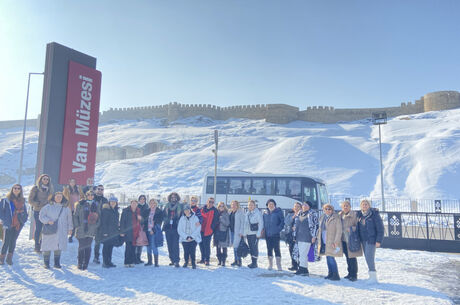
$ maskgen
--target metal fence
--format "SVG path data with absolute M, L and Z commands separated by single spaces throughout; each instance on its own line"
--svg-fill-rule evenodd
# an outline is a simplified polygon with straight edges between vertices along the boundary
M 366 198 L 371 202 L 371 206 L 377 208 L 381 211 L 392 212 L 412 212 L 435 213 L 460 213 L 460 199 L 420 199 L 398 198 L 393 198 L 385 198 L 385 210 L 382 209 L 382 203 L 381 198 Z M 331 204 L 337 209 L 340 208 L 340 203 L 345 200 L 349 200 L 353 209 L 357 211 L 360 207 L 360 202 L 365 197 L 350 197 L 342 195 L 331 195 L 329 199 Z

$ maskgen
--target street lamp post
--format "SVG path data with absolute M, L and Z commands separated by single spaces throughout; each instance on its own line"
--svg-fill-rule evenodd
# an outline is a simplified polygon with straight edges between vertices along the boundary
M 18 180 L 18 184 L 21 184 L 22 173 L 23 163 L 24 148 L 27 119 L 28 106 L 29 94 L 30 83 L 31 75 L 44 75 L 44 73 L 43 72 L 39 73 L 35 72 L 30 72 L 28 75 L 28 81 L 27 94 L 26 101 L 25 114 L 23 130 L 20 159 L 19 167 Z
M 372 121 L 374 125 L 378 125 L 379 129 L 379 138 L 380 158 L 381 179 L 381 186 L 382 206 L 382 210 L 385 211 L 384 187 L 383 170 L 382 156 L 381 135 L 381 125 L 386 124 L 387 122 L 387 116 L 386 112 L 376 112 L 372 113 Z
M 218 130 L 214 130 L 214 135 L 215 149 L 213 149 L 213 152 L 215 156 L 215 160 L 214 177 L 214 198 L 216 201 L 216 194 L 217 176 L 217 161 L 218 143 Z

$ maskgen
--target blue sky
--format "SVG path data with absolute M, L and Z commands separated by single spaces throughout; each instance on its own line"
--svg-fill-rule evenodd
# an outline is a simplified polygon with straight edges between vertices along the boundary
M 133 106 L 160 105 L 175 101 L 182 103 L 199 104 L 230 105 L 284 103 L 304 109 L 308 106 L 319 105 L 341 108 L 398 106 L 401 102 L 414 101 L 429 92 L 441 90 L 460 90 L 460 1 L 315 1 L 263 0 L 101 1 L 1 0 L 0 5 L 0 120 L 20 119 L 24 117 L 28 72 L 40 72 L 44 70 L 46 44 L 54 41 L 98 58 L 97 67 L 102 73 L 101 110 Z M 33 76 L 31 88 L 29 118 L 35 118 L 40 111 L 42 85 L 42 76 Z

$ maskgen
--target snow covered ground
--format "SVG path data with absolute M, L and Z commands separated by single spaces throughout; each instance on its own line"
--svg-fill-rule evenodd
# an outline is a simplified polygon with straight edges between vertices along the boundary
M 120 192 L 131 194 L 147 193 L 164 195 L 174 190 L 184 194 L 200 194 L 205 173 L 214 166 L 213 147 L 213 129 L 219 130 L 220 138 L 218 167 L 223 170 L 243 170 L 255 172 L 302 174 L 321 178 L 327 182 L 330 194 L 343 194 L 347 196 L 367 196 L 380 197 L 380 170 L 377 127 L 367 120 L 334 124 L 323 124 L 298 121 L 282 125 L 267 123 L 262 120 L 233 119 L 225 121 L 217 121 L 204 117 L 194 117 L 169 123 L 156 119 L 137 121 L 122 121 L 103 124 L 99 127 L 98 147 L 130 146 L 141 147 L 150 142 L 161 142 L 174 148 L 133 159 L 101 162 L 96 165 L 96 182 L 106 185 L 107 192 Z M 460 109 L 432 112 L 392 118 L 382 128 L 382 136 L 385 189 L 386 197 L 398 197 L 428 199 L 460 199 L 458 184 L 460 170 Z M 17 177 L 22 134 L 22 129 L 0 129 L 0 167 L 3 173 L 13 177 Z M 30 126 L 26 138 L 24 168 L 35 168 L 38 137 L 38 131 Z M 23 185 L 33 185 L 33 171 L 23 177 Z M 12 185 L 5 184 L 0 186 L 4 190 Z
M 33 241 L 28 240 L 28 226 L 26 226 L 19 237 L 13 266 L 0 266 L 0 304 L 220 304 L 405 304 L 460 304 L 460 255 L 384 249 L 377 249 L 376 262 L 380 284 L 370 284 L 365 281 L 367 268 L 363 258 L 358 258 L 359 268 L 358 281 L 353 283 L 343 279 L 337 283 L 322 279 L 327 272 L 325 260 L 310 265 L 311 278 L 295 276 L 288 272 L 267 271 L 265 242 L 261 241 L 259 246 L 260 252 L 259 269 L 218 267 L 214 258 L 209 268 L 199 265 L 197 270 L 169 267 L 165 246 L 160 253 L 160 268 L 146 267 L 139 265 L 134 268 L 123 268 L 123 248 L 115 248 L 113 260 L 117 268 L 105 269 L 98 265 L 91 263 L 87 272 L 76 269 L 77 242 L 70 244 L 62 259 L 63 270 L 45 270 L 42 266 L 42 258 L 33 252 Z M 282 243 L 283 266 L 288 268 L 289 262 L 287 247 Z M 338 263 L 341 276 L 346 275 L 346 263 L 344 258 L 338 258 Z M 215 257 L 214 248 L 211 256 Z M 245 264 L 250 263 L 246 258 Z

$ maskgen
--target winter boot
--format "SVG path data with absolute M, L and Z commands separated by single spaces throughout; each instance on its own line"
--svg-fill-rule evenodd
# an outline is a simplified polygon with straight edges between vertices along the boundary
M 289 268 L 288 269 L 288 270 L 293 271 L 297 271 L 298 269 L 298 264 L 297 262 L 293 260 L 292 262 L 292 266 Z
M 369 275 L 368 282 L 373 284 L 377 284 L 378 282 L 377 275 L 376 271 L 369 271 L 368 273 Z
M 6 262 L 8 265 L 12 265 L 13 264 L 12 257 L 13 257 L 13 253 L 8 253 L 6 258 Z
M 152 254 L 150 253 L 147 254 L 148 261 L 145 265 L 144 263 L 144 266 L 151 266 L 152 264 Z
M 276 261 L 277 269 L 278 271 L 282 271 L 281 261 L 281 257 L 276 257 Z
M 222 255 L 218 253 L 217 252 L 218 265 L 220 266 L 222 262 Z
M 2 254 L 1 256 L 0 254 L 0 265 L 4 265 L 5 261 L 5 259 L 6 255 Z
M 333 273 L 330 271 L 328 271 L 328 275 L 325 277 L 323 278 L 326 279 L 330 279 L 332 277 Z
M 44 268 L 46 269 L 50 269 L 50 255 L 46 255 L 42 256 L 44 257 Z
M 238 264 L 237 260 L 235 260 L 232 264 L 231 262 L 231 266 L 237 266 Z
M 295 275 L 302 275 L 305 271 L 306 268 L 299 266 L 297 272 L 296 270 Z
M 159 267 L 158 261 L 159 257 L 158 253 L 157 255 L 156 253 L 154 256 L 154 261 L 155 267 Z
M 251 262 L 252 260 L 251 264 L 248 265 L 249 268 L 253 269 L 258 267 L 257 264 L 257 258 L 255 257 L 251 257 Z
M 273 270 L 273 256 L 268 256 L 268 270 Z
M 237 266 L 240 267 L 242 266 L 242 260 L 240 257 L 237 261 Z
M 54 268 L 58 268 L 59 269 L 61 268 L 60 261 L 60 255 L 54 255 Z
M 221 266 L 224 267 L 225 267 L 226 262 L 226 258 L 227 258 L 224 254 L 221 258 Z
M 334 281 L 339 281 L 340 279 L 339 273 L 337 272 L 331 274 L 333 275 L 328 279 Z

